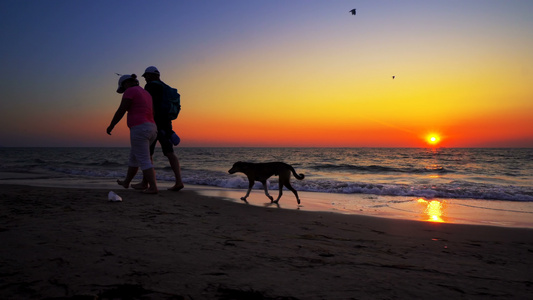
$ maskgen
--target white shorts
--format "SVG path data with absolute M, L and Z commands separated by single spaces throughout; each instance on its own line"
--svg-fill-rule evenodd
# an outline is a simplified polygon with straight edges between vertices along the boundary
M 150 146 L 157 138 L 157 128 L 155 123 L 142 123 L 144 124 L 137 125 L 130 128 L 130 137 L 131 147 L 129 159 L 128 166 L 133 167 L 139 167 L 143 170 L 154 168 L 150 156 Z

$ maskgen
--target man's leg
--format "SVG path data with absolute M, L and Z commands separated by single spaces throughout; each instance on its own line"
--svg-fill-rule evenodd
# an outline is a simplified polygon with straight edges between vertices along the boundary
M 182 181 L 180 164 L 178 158 L 174 152 L 169 152 L 171 153 L 166 153 L 165 155 L 168 159 L 175 176 L 175 185 L 172 187 L 167 190 L 175 191 L 178 191 L 184 188 L 184 185 Z

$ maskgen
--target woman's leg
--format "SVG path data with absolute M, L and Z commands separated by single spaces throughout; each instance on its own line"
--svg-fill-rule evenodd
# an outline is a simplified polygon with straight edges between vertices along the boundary
M 139 139 L 137 147 L 135 152 L 136 158 L 139 162 L 142 170 L 143 170 L 143 181 L 146 180 L 147 184 L 147 188 L 142 191 L 145 193 L 154 194 L 158 192 L 155 172 L 150 151 L 151 144 L 156 141 L 157 135 L 157 129 L 155 124 L 149 123 L 144 124 L 140 125 L 142 129 L 141 133 L 142 139 Z
M 146 180 L 148 185 L 144 191 L 147 193 L 157 193 L 157 187 L 155 174 L 155 170 L 152 163 L 150 152 L 150 146 L 157 136 L 157 130 L 155 124 L 149 123 L 145 123 L 131 128 L 132 133 L 132 137 L 131 141 L 132 145 L 132 155 L 133 155 L 143 171 L 143 176 Z
M 146 180 L 148 184 L 148 188 L 142 191 L 144 192 L 142 193 L 153 194 L 157 194 L 158 190 L 156 181 L 155 170 L 154 168 L 151 168 L 143 170 L 143 180 Z
M 138 167 L 128 167 L 128 169 L 126 177 L 124 181 L 118 180 L 117 179 L 117 183 L 125 188 L 129 188 L 129 186 L 131 182 L 137 173 L 138 171 Z

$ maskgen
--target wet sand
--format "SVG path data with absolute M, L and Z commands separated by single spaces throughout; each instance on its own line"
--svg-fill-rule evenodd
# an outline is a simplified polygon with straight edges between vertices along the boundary
M 261 189 L 254 189 L 247 200 L 247 204 L 263 207 L 276 207 L 295 210 L 329 212 L 397 219 L 432 222 L 510 227 L 527 228 L 533 229 L 533 202 L 465 199 L 429 199 L 407 196 L 391 196 L 360 194 L 343 194 L 308 192 L 298 191 L 302 200 L 301 205 L 297 204 L 296 199 L 290 191 L 285 190 L 278 206 L 272 204 Z M 200 186 L 189 186 L 203 195 L 212 196 L 239 203 L 245 203 L 239 199 L 245 194 L 245 190 Z M 269 192 L 277 197 L 277 190 Z
M 172 299 L 456 299 L 528 299 L 533 292 L 533 229 L 424 222 L 332 213 L 247 205 L 205 195 L 188 188 L 177 193 L 163 190 L 159 195 L 145 195 L 133 190 L 113 189 L 123 198 L 124 202 L 107 202 L 108 189 L 83 189 L 0 185 L 0 236 L 2 243 L 0 250 L 1 271 L 0 299 Z M 289 193 L 281 201 L 293 201 Z

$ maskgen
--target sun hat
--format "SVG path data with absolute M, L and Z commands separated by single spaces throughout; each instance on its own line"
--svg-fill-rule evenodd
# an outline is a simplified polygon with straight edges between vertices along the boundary
M 134 74 L 130 74 L 132 75 L 123 75 L 119 78 L 117 91 L 115 92 L 119 93 L 123 93 L 125 90 L 123 86 L 122 85 L 124 82 L 125 81 L 129 79 L 135 79 L 137 82 L 137 76 Z
M 154 66 L 150 66 L 148 67 L 147 67 L 143 75 L 141 76 L 145 77 L 146 74 L 149 73 L 160 75 L 160 73 L 158 69 Z

